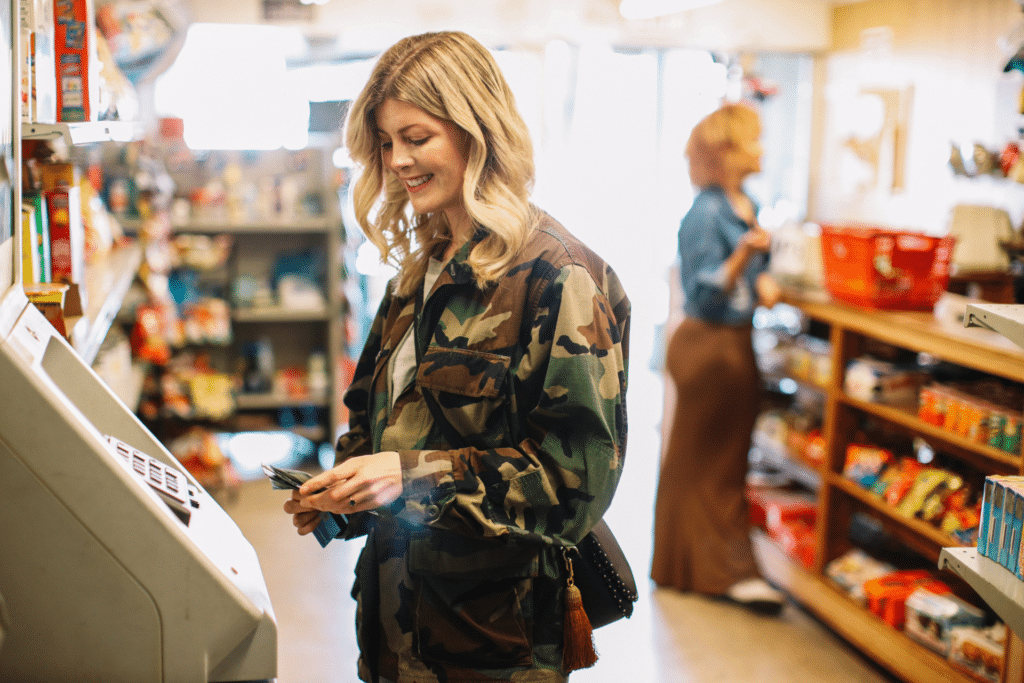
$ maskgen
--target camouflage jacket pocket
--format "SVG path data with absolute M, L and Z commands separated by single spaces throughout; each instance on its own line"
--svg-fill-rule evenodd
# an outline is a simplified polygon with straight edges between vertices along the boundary
M 431 543 L 426 539 L 414 540 L 410 548 L 409 569 L 413 584 L 413 637 L 415 650 L 424 661 L 443 664 L 482 669 L 531 666 L 533 657 L 533 584 L 538 568 L 537 551 L 504 546 L 496 543 L 466 540 L 479 550 L 463 555 L 461 550 L 446 554 L 437 546 L 432 553 L 430 546 L 447 545 L 444 541 Z M 459 534 L 440 534 L 456 538 Z
M 431 346 L 424 355 L 417 369 L 416 384 L 423 391 L 430 392 L 445 419 L 465 440 L 467 444 L 482 448 L 496 447 L 502 444 L 506 436 L 508 400 L 510 357 L 501 355 L 464 349 L 453 349 Z

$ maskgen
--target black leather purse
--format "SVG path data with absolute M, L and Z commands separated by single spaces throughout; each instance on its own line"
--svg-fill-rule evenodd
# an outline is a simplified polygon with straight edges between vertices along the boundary
M 607 524 L 601 519 L 593 529 L 575 548 L 578 559 L 574 561 L 573 579 L 580 592 L 584 609 L 593 629 L 597 628 L 631 616 L 634 605 L 638 598 L 636 583 L 628 561 Z

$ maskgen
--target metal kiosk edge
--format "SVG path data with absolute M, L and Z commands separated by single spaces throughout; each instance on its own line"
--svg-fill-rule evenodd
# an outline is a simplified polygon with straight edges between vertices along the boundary
M 277 669 L 277 627 L 257 554 L 232 519 L 77 355 L 16 286 L 0 300 L 0 595 L 4 601 L 4 635 L 0 648 L 0 681 L 73 680 L 192 682 L 273 680 Z M 153 458 L 187 485 L 190 514 L 181 516 L 108 442 L 108 435 Z

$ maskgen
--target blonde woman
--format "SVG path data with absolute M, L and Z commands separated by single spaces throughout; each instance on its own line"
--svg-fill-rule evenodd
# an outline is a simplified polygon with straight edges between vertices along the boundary
M 762 579 L 751 548 L 745 482 L 752 429 L 760 406 L 762 384 L 752 348 L 752 316 L 757 304 L 772 306 L 779 300 L 779 287 L 766 271 L 771 236 L 757 224 L 757 207 L 742 185 L 748 176 L 761 170 L 760 118 L 755 109 L 743 104 L 726 104 L 696 124 L 687 145 L 691 181 L 700 190 L 679 228 L 678 243 L 685 318 L 672 335 L 666 353 L 666 368 L 674 383 L 677 395 L 660 475 L 655 510 L 655 534 L 651 578 L 661 586 L 727 598 L 759 612 L 777 614 L 784 606 L 784 596 Z
M 448 31 L 405 38 L 381 55 L 367 85 L 351 107 L 346 132 L 350 154 L 363 168 L 354 190 L 355 211 L 364 233 L 398 269 L 374 321 L 345 402 L 351 412 L 350 428 L 337 443 L 336 466 L 308 481 L 285 505 L 301 535 L 316 528 L 320 510 L 348 515 L 342 538 L 366 536 L 353 591 L 358 603 L 359 676 L 363 681 L 403 683 L 443 681 L 565 681 L 574 664 L 563 661 L 563 597 L 567 572 L 561 548 L 579 543 L 608 508 L 620 475 L 625 450 L 629 301 L 612 269 L 548 215 L 529 203 L 533 166 L 531 141 L 511 92 L 489 51 L 466 34 Z

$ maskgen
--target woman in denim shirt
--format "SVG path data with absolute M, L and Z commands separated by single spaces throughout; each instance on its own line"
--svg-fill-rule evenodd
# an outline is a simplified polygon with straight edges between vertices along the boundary
M 762 385 L 752 346 L 752 316 L 757 305 L 773 306 L 779 299 L 779 287 L 767 272 L 770 235 L 757 224 L 757 206 L 742 187 L 746 177 L 761 170 L 760 117 L 753 108 L 740 104 L 726 104 L 696 125 L 687 144 L 691 180 L 700 190 L 679 229 L 679 262 L 686 317 L 669 339 L 665 364 L 678 392 L 660 474 L 655 515 L 655 536 L 651 578 L 661 586 L 727 598 L 757 611 L 775 614 L 783 607 L 785 597 L 762 579 L 751 548 L 745 484 L 752 428 L 760 408 Z

